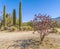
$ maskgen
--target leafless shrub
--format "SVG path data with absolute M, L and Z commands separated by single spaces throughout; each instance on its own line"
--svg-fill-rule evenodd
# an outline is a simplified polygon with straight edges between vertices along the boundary
M 40 44 L 41 44 L 45 36 L 48 35 L 51 30 L 51 28 L 53 28 L 54 27 L 53 22 L 49 15 L 43 15 L 39 14 L 34 16 L 36 17 L 33 19 L 33 24 L 34 32 L 37 31 L 40 35 Z

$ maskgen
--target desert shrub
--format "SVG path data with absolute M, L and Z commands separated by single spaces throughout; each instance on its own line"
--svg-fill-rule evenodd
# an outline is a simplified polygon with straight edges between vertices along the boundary
M 50 31 L 47 29 L 50 29 L 54 27 L 53 22 L 50 16 L 48 15 L 43 15 L 39 14 L 34 16 L 36 17 L 33 19 L 33 26 L 34 30 L 33 34 L 36 30 L 40 35 L 40 44 L 42 44 L 43 39 L 44 41 L 45 36 L 49 34 Z
M 8 27 L 1 27 L 1 31 L 8 30 Z
M 52 33 L 57 33 L 59 31 L 57 29 L 53 28 L 51 32 Z
M 29 26 L 24 26 L 22 27 L 23 31 L 29 31 L 33 30 L 33 28 Z
M 33 23 L 30 21 L 26 23 L 28 24 L 27 25 L 31 27 L 33 27 Z
M 10 32 L 15 31 L 18 29 L 14 26 L 11 26 L 9 29 Z
M 23 31 L 25 31 L 27 27 L 25 26 L 21 27 L 23 28 Z
M 27 30 L 33 30 L 33 29 L 30 25 L 29 27 L 28 25 Z
M 0 22 L 0 30 L 2 26 L 2 25 Z
M 8 29 L 7 25 L 5 28 L 4 26 L 4 30 L 8 30 Z
M 1 31 L 4 31 L 4 27 L 1 27 Z

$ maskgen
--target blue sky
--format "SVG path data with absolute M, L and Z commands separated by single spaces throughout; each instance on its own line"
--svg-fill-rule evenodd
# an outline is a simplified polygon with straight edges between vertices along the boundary
M 33 19 L 35 14 L 39 14 L 38 13 L 50 15 L 50 16 L 56 18 L 54 17 L 59 17 L 60 15 L 60 0 L 22 0 L 22 10 L 23 22 L 29 21 Z M 17 9 L 16 10 L 17 15 L 16 13 L 18 19 L 19 12 L 18 14 L 19 10 L 19 4 L 20 0 L 0 0 L 0 19 L 2 17 L 1 14 L 2 16 L 1 11 L 3 12 L 3 8 L 5 3 L 7 10 L 6 8 L 7 13 L 13 14 L 12 13 L 13 9 Z

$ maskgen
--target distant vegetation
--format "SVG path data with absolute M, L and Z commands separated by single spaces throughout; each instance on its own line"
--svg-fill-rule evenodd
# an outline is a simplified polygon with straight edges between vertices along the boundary
M 6 31 L 4 30 L 13 31 L 28 31 L 33 30 L 38 28 L 34 28 L 34 27 L 33 23 L 35 23 L 31 21 L 27 22 L 22 22 L 22 0 L 19 4 L 19 18 L 18 16 L 19 19 L 16 18 L 16 11 L 17 10 L 13 9 L 12 15 L 6 12 L 6 5 L 4 5 L 3 12 L 3 18 L 4 19 L 0 20 L 0 31 Z M 52 20 L 54 21 L 53 25 L 56 27 L 60 27 L 60 23 L 58 21 Z M 45 16 L 47 15 L 43 15 L 43 16 L 41 14 L 41 17 Z M 37 26 L 36 24 L 37 22 L 34 24 Z M 51 19 L 52 19 L 52 18 L 51 17 Z M 39 21 L 40 21 L 40 20 L 39 19 Z M 48 25 L 49 25 L 49 24 L 48 23 Z M 43 27 L 43 26 L 42 25 L 42 27 Z M 40 27 L 40 29 L 41 29 L 41 28 Z
M 14 8 L 11 16 L 10 14 L 6 12 L 6 5 L 4 5 L 3 12 L 3 18 L 4 19 L 0 20 L 0 31 L 6 31 L 4 30 L 13 31 L 17 31 L 15 30 L 20 31 L 24 31 L 33 30 L 32 26 L 32 22 L 31 21 L 29 22 L 22 22 L 22 0 L 19 4 L 19 19 L 16 18 L 16 10 Z

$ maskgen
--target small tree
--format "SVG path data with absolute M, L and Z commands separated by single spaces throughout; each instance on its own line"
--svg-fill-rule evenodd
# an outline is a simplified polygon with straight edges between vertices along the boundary
M 48 34 L 51 29 L 51 28 L 55 27 L 53 26 L 53 22 L 51 18 L 47 15 L 43 15 L 39 14 L 40 15 L 35 15 L 35 17 L 33 21 L 33 24 L 34 32 L 37 31 L 40 35 L 40 44 L 41 44 L 45 36 L 48 35 Z

